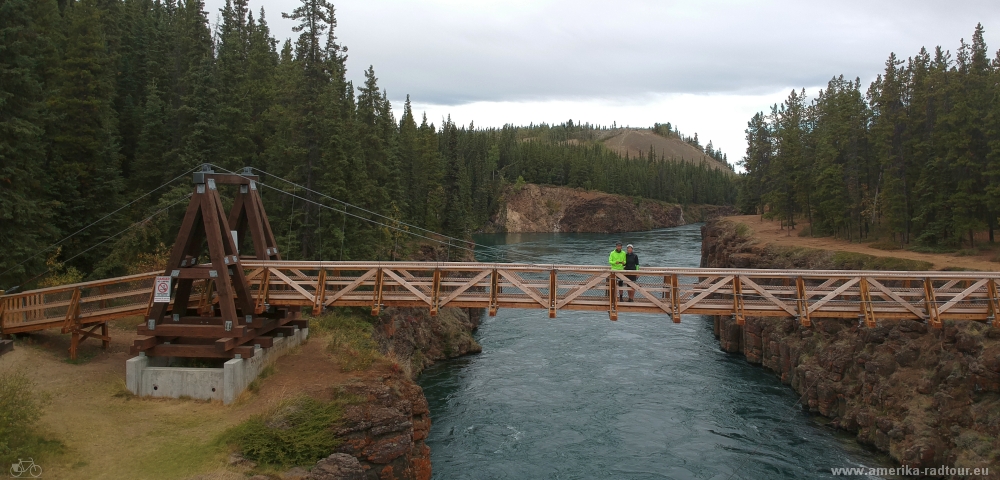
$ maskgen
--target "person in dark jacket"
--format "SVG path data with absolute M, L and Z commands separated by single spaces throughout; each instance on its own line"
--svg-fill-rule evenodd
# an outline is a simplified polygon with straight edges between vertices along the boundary
M 627 250 L 625 258 L 624 270 L 630 270 L 635 271 L 639 269 L 639 258 L 634 252 L 634 248 L 632 244 L 628 244 L 626 248 Z M 629 287 L 628 301 L 630 302 L 634 301 L 635 289 Z M 627 275 L 627 278 L 633 282 L 637 280 L 637 275 Z

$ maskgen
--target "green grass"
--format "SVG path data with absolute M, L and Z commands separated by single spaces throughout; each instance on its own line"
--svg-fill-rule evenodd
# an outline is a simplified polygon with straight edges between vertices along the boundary
M 206 441 L 184 437 L 176 437 L 161 444 L 147 454 L 140 456 L 137 460 L 141 465 L 141 469 L 144 473 L 144 478 L 187 478 L 209 467 L 221 454 L 224 447 L 210 440 Z
M 878 257 L 859 253 L 838 251 L 833 254 L 832 259 L 833 269 L 856 270 L 882 270 L 905 271 L 915 271 L 930 270 L 933 265 L 929 262 L 897 258 L 893 257 Z
M 886 251 L 894 251 L 901 250 L 900 244 L 890 240 L 882 240 L 869 244 L 870 247 L 873 248 Z
M 919 253 L 930 253 L 934 254 L 953 253 L 959 249 L 955 247 L 945 246 L 912 245 L 914 246 L 907 247 L 907 250 Z
M 9 465 L 17 462 L 18 458 L 31 458 L 38 459 L 62 453 L 64 446 L 61 442 L 47 439 L 38 433 L 36 425 L 45 406 L 49 401 L 49 397 L 39 392 L 38 386 L 21 371 L 0 371 L 0 465 Z
M 735 232 L 737 237 L 742 238 L 748 238 L 752 236 L 753 232 L 751 228 L 747 225 L 743 223 L 737 223 L 735 226 Z
M 368 368 L 381 357 L 377 344 L 373 338 L 373 325 L 367 320 L 367 316 L 354 310 L 338 309 L 318 317 L 310 322 L 311 327 L 323 334 L 329 335 L 328 351 L 337 358 L 343 371 L 348 372 L 363 370 Z
M 262 381 L 272 375 L 276 370 L 274 364 L 272 364 L 265 367 L 258 375 L 248 386 L 248 390 L 255 393 L 259 390 Z
M 342 419 L 343 407 L 348 403 L 344 399 L 325 402 L 306 396 L 301 396 L 282 403 L 271 413 L 255 416 L 225 432 L 219 439 L 219 443 L 237 448 L 243 456 L 264 466 L 284 468 L 299 465 L 309 465 L 329 455 L 340 443 L 331 430 Z

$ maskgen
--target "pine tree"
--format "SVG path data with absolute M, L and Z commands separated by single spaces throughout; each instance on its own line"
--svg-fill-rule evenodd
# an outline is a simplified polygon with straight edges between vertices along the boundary
M 50 200 L 58 202 L 52 222 L 64 236 L 92 223 L 119 206 L 121 187 L 121 158 L 119 153 L 117 121 L 112 104 L 114 97 L 113 64 L 104 41 L 102 11 L 95 0 L 82 0 L 67 6 L 64 12 L 62 58 L 54 73 L 52 94 L 47 101 L 51 118 L 46 132 L 50 142 L 46 169 L 52 174 L 46 187 Z M 65 244 L 64 255 L 73 255 L 82 252 L 113 232 L 118 225 L 111 222 L 103 222 L 82 232 Z M 71 263 L 83 272 L 100 257 L 100 252 L 92 251 Z
M 55 234 L 47 224 L 52 215 L 51 200 L 39 194 L 47 180 L 43 166 L 45 159 L 44 119 L 45 82 L 48 66 L 55 57 L 55 46 L 47 33 L 53 27 L 58 15 L 55 1 L 19 0 L 0 1 L 0 82 L 0 195 L 0 243 L 6 253 L 0 257 L 0 289 L 17 285 L 20 280 L 42 268 L 45 257 L 40 255 L 34 262 L 28 259 Z

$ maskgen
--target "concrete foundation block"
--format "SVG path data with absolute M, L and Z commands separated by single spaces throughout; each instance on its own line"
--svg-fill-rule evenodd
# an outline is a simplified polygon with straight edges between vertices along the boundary
M 126 386 L 133 394 L 137 394 L 140 390 L 140 386 L 142 375 L 142 371 L 148 366 L 149 358 L 144 355 L 140 355 L 126 361 Z
M 139 396 L 175 398 L 185 397 L 202 400 L 218 400 L 228 405 L 236 400 L 266 367 L 274 363 L 279 357 L 300 344 L 308 337 L 308 329 L 296 329 L 292 336 L 275 338 L 272 347 L 267 349 L 255 348 L 253 357 L 245 359 L 233 359 L 226 362 L 222 368 L 205 368 L 171 367 L 169 359 L 145 357 L 143 354 L 126 361 L 126 382 L 128 390 Z

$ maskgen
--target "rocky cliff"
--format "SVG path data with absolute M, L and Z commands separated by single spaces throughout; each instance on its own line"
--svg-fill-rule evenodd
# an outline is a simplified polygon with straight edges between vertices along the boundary
M 978 322 L 945 322 L 944 329 L 934 329 L 918 321 L 881 322 L 873 329 L 860 326 L 857 321 L 816 319 L 811 327 L 802 327 L 791 318 L 748 318 L 742 327 L 728 317 L 715 317 L 715 332 L 724 351 L 744 354 L 747 361 L 771 370 L 802 396 L 802 406 L 831 419 L 830 425 L 855 433 L 859 442 L 879 448 L 901 464 L 912 467 L 995 467 L 1000 459 L 1000 329 Z M 724 268 L 849 268 L 856 266 L 833 252 L 799 249 L 794 251 L 757 244 L 749 233 L 728 221 L 712 221 L 703 227 L 702 266 Z M 878 261 L 850 256 L 868 268 L 879 267 Z
M 586 232 L 611 233 L 648 230 L 682 225 L 729 213 L 732 208 L 706 205 L 684 206 L 651 200 L 572 188 L 526 184 L 519 186 L 510 186 L 503 196 L 503 206 L 484 230 L 490 232 L 526 233 L 531 232 Z
M 313 467 L 309 478 L 313 480 L 330 480 L 342 478 L 365 478 L 371 480 L 428 480 L 431 476 L 430 450 L 425 441 L 432 425 L 427 401 L 414 379 L 426 367 L 434 362 L 482 351 L 472 334 L 478 326 L 482 309 L 443 308 L 437 316 L 431 316 L 426 308 L 386 308 L 374 320 L 373 336 L 379 351 L 394 365 L 385 374 L 366 376 L 367 380 L 343 386 L 343 394 L 357 398 L 360 402 L 346 407 L 341 423 L 336 429 L 336 435 L 343 440 L 335 455 L 320 461 Z M 411 255 L 412 260 L 430 260 L 443 257 L 444 253 L 424 245 Z M 340 457 L 336 454 L 346 454 L 356 459 Z
M 479 310 L 445 308 L 435 317 L 430 316 L 426 309 L 406 308 L 384 310 L 376 320 L 374 336 L 379 348 L 393 364 L 391 371 L 343 386 L 341 394 L 360 400 L 346 407 L 341 422 L 335 429 L 335 435 L 343 441 L 335 453 L 350 455 L 354 460 L 333 456 L 317 463 L 306 478 L 310 480 L 328 480 L 357 477 L 372 480 L 427 480 L 431 478 L 430 450 L 425 442 L 432 424 L 427 401 L 414 379 L 418 372 L 436 361 L 482 351 L 472 336 L 480 318 Z

